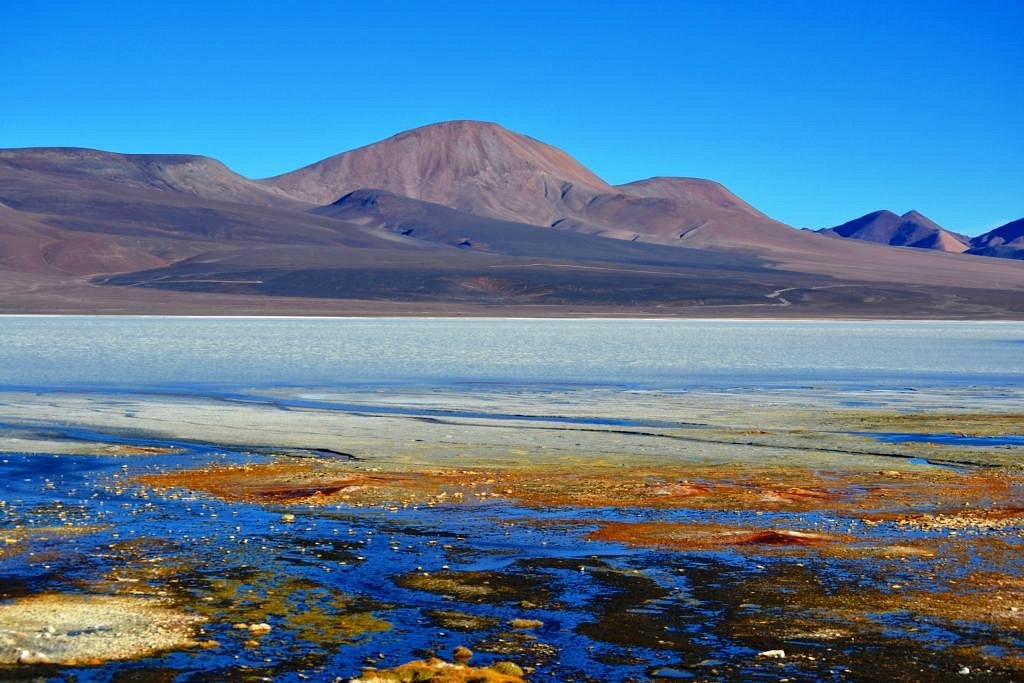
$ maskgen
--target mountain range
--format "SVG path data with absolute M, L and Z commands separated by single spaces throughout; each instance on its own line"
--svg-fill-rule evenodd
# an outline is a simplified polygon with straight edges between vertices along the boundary
M 839 237 L 861 240 L 894 246 L 929 249 L 947 252 L 1020 259 L 1024 259 L 1024 219 L 1014 221 L 973 238 L 947 230 L 914 209 L 900 216 L 888 210 L 879 210 L 835 227 L 823 229 L 819 232 Z
M 986 318 L 1024 318 L 1024 231 L 1019 220 L 970 242 L 915 213 L 878 212 L 823 233 L 792 228 L 765 215 L 716 182 L 694 178 L 658 177 L 612 186 L 559 149 L 489 122 L 453 121 L 421 127 L 272 178 L 248 179 L 211 158 L 189 155 L 129 155 L 74 148 L 0 149 L 0 312 L 19 312 L 555 315 L 822 316 Z M 895 244 L 926 249 L 894 249 Z

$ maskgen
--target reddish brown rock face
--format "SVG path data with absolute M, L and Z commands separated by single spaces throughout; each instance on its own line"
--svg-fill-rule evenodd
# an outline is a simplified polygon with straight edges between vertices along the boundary
M 347 193 L 364 188 L 380 189 L 482 215 L 545 226 L 562 216 L 568 205 L 564 196 L 567 191 L 592 195 L 613 191 L 611 187 L 561 150 L 493 124 L 473 121 L 452 121 L 411 130 L 371 145 L 337 155 L 298 170 L 262 182 L 267 186 L 282 191 L 300 200 L 315 204 L 329 204 Z

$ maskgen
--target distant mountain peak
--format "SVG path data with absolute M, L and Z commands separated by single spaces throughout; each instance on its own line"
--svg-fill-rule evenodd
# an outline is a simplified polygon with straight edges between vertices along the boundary
M 838 226 L 821 230 L 822 232 L 850 239 L 854 239 L 896 246 L 911 247 L 958 253 L 968 250 L 967 240 L 963 236 L 943 228 L 917 210 L 910 210 L 901 215 L 883 208 Z
M 610 186 L 563 151 L 528 136 L 511 131 L 495 123 L 465 120 L 457 120 L 431 124 L 403 132 L 375 143 L 333 156 L 292 172 L 261 181 L 300 200 L 325 205 L 356 189 L 370 187 L 379 188 L 409 197 L 494 217 L 521 220 L 547 225 L 559 214 L 556 206 L 570 189 L 595 192 L 610 191 Z
M 988 256 L 994 256 L 1006 258 L 1024 259 L 1024 217 L 998 227 L 971 240 L 971 253 Z

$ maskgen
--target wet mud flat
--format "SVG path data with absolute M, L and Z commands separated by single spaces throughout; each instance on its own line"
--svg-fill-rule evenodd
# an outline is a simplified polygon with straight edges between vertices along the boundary
M 749 392 L 520 391 L 490 388 L 473 391 L 344 391 L 280 389 L 233 396 L 130 395 L 109 393 L 5 393 L 0 434 L 0 679 L 90 681 L 428 680 L 445 681 L 900 680 L 1021 680 L 1024 669 L 1024 451 L 1012 438 L 1017 394 L 867 392 L 858 396 L 799 388 L 751 398 Z

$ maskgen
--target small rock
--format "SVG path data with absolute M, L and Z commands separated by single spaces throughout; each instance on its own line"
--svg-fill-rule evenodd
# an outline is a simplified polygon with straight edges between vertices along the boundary
M 20 664 L 30 665 L 35 664 L 43 664 L 50 663 L 50 658 L 46 655 L 37 651 L 21 650 L 18 657 L 17 662 Z
M 453 651 L 453 658 L 455 662 L 462 663 L 468 662 L 472 658 L 474 653 L 469 649 L 463 646 L 457 646 Z
M 712 659 L 704 659 L 696 664 L 697 667 L 712 667 L 721 666 L 725 664 L 724 660 Z
M 958 673 L 961 675 L 968 675 L 972 672 L 970 668 L 965 666 L 960 669 Z
M 535 619 L 516 618 L 510 621 L 510 626 L 514 629 L 530 629 L 539 628 L 544 625 L 543 621 Z
M 271 625 L 264 623 L 256 623 L 248 626 L 248 629 L 251 634 L 258 635 L 269 633 L 272 629 Z
M 786 658 L 786 654 L 784 650 L 780 649 L 771 649 L 773 650 L 768 650 L 758 653 L 758 657 L 777 659 L 782 659 Z
M 491 670 L 503 675 L 516 677 L 520 678 L 524 676 L 524 670 L 513 662 L 503 661 L 495 663 L 491 666 Z
M 286 513 L 281 516 L 280 521 L 283 523 L 293 523 L 295 520 L 295 515 L 290 513 Z

